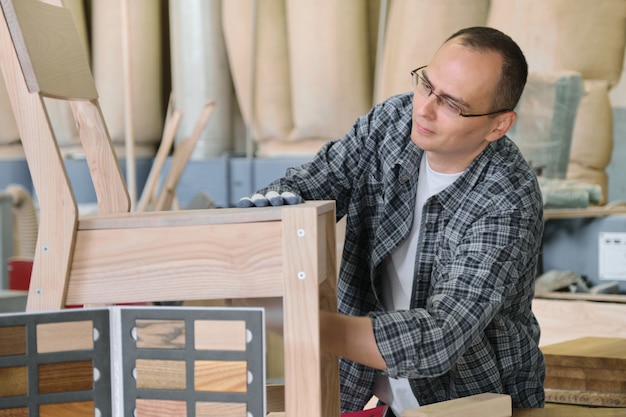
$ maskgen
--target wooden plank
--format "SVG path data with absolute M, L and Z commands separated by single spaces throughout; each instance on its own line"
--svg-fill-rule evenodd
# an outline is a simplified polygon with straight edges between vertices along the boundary
M 562 300 L 534 299 L 532 305 L 534 313 L 541 327 L 541 336 L 540 343 L 541 347 L 584 337 L 613 337 L 626 338 L 626 304 L 596 302 L 577 300 L 578 301 Z
M 131 199 L 110 138 L 107 129 L 99 103 L 95 101 L 77 101 L 70 101 L 72 111 L 79 130 L 79 136 L 91 176 L 97 198 L 98 208 L 98 213 L 102 214 L 111 213 L 127 213 L 131 206 Z
M 484 393 L 472 396 L 446 401 L 403 411 L 402 417 L 510 417 L 512 414 L 511 397 L 503 394 Z
M 570 300 L 591 301 L 618 303 L 622 303 L 626 304 L 626 295 L 620 294 L 596 294 L 576 293 L 555 291 L 553 292 L 538 292 L 535 294 L 535 298 L 546 299 Z
M 319 295 L 318 280 L 323 271 L 319 270 L 318 260 L 321 255 L 318 251 L 317 242 L 318 235 L 317 216 L 309 210 L 292 210 L 282 219 L 283 258 L 289 261 L 285 263 L 284 278 L 285 294 L 283 300 L 284 322 L 283 336 L 284 341 L 285 389 L 285 405 L 287 416 L 311 416 L 334 415 L 322 413 L 321 388 L 322 383 L 319 362 L 320 352 L 319 329 L 319 318 L 317 314 L 319 310 Z
M 283 260 L 280 222 L 255 223 L 254 236 L 250 236 L 250 226 L 246 224 L 217 225 L 80 231 L 77 235 L 77 244 L 72 266 L 72 277 L 67 294 L 67 303 L 72 305 L 111 302 L 163 301 L 172 300 L 213 299 L 252 297 L 274 297 L 283 295 L 283 284 L 281 279 Z M 158 285 L 154 284 L 158 276 Z
M 626 408 L 626 393 L 619 393 L 576 390 L 545 388 L 546 402 L 592 406 Z M 623 416 L 626 410 L 622 410 Z
M 106 215 L 90 216 L 81 217 L 80 222 L 78 226 L 79 230 L 100 229 L 109 229 L 151 227 L 221 224 L 266 222 L 282 220 L 284 210 L 297 210 L 313 208 L 320 215 L 334 210 L 334 201 L 308 201 L 304 203 L 293 206 L 268 207 L 256 208 L 229 208 L 194 210 L 168 211 L 139 213 L 114 213 Z
M 626 206 L 620 205 L 622 206 L 592 206 L 587 208 L 575 209 L 548 209 L 544 210 L 544 220 L 556 219 L 579 218 L 604 217 L 604 216 L 626 214 Z
M 593 368 L 600 369 L 626 370 L 626 339 L 620 338 L 585 337 L 578 339 L 542 347 L 547 367 Z
M 178 143 L 173 154 L 170 169 L 166 175 L 154 209 L 158 211 L 171 209 L 178 183 L 198 141 L 207 123 L 215 108 L 215 102 L 211 100 L 207 100 L 204 104 L 194 129 L 190 136 Z
M 572 405 L 550 404 L 546 404 L 546 408 L 517 409 L 513 409 L 512 417 L 517 417 L 624 417 L 624 409 L 620 408 L 592 408 Z
M 611 379 L 595 379 L 587 376 L 580 378 L 573 378 L 568 375 L 564 376 L 552 376 L 547 375 L 545 379 L 544 388 L 565 389 L 604 392 L 613 392 L 615 393 L 626 392 L 626 381 L 622 379 L 615 380 Z M 565 370 L 565 374 L 569 374 L 570 370 Z M 563 370 L 567 368 L 559 368 Z M 575 368 L 572 372 L 576 372 Z
M 39 229 L 29 295 L 26 311 L 59 309 L 63 307 L 66 285 L 74 242 L 73 238 L 77 220 L 78 212 L 57 143 L 52 133 L 41 97 L 28 91 L 20 63 L 12 41 L 13 37 L 7 25 L 7 18 L 10 22 L 14 17 L 0 18 L 0 64 L 25 153 L 40 205 Z M 33 13 L 28 20 L 30 24 L 37 24 L 44 15 Z M 19 25 L 12 25 L 13 32 L 19 29 Z M 7 1 L 3 1 L 2 6 L 5 13 Z M 40 3 L 30 1 L 29 4 Z

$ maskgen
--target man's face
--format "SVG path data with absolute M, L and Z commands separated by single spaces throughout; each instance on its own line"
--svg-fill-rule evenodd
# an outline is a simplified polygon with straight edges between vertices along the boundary
M 463 171 L 488 144 L 504 135 L 512 123 L 507 123 L 511 117 L 515 120 L 515 114 L 511 112 L 496 115 L 467 118 L 445 112 L 435 94 L 444 97 L 460 107 L 464 113 L 484 113 L 492 111 L 492 102 L 500 75 L 502 60 L 498 54 L 493 52 L 479 52 L 461 45 L 457 40 L 453 39 L 442 46 L 422 73 L 423 77 L 433 89 L 434 93 L 427 98 L 416 91 L 414 95 L 411 139 L 419 147 L 427 152 L 431 168 L 442 173 L 454 173 Z

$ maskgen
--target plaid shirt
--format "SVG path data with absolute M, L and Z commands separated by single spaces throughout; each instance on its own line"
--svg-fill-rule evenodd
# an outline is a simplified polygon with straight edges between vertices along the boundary
M 514 407 L 541 407 L 544 402 L 543 383 L 546 368 L 538 344 L 540 329 L 531 309 L 538 258 L 543 230 L 542 200 L 536 177 L 513 142 L 506 136 L 490 144 L 454 183 L 425 203 L 415 264 L 411 309 L 402 311 L 384 311 L 381 298 L 384 261 L 408 234 L 412 226 L 420 162 L 423 152 L 410 141 L 412 93 L 390 98 L 359 118 L 343 139 L 325 144 L 311 162 L 288 170 L 285 176 L 259 192 L 288 190 L 300 195 L 306 200 L 337 200 L 337 219 L 347 216 L 346 238 L 338 282 L 339 310 L 343 314 L 371 317 L 378 347 L 386 363 L 388 376 L 409 378 L 414 394 L 421 405 L 487 392 L 511 394 Z M 360 410 L 371 397 L 373 385 L 378 371 L 341 358 L 341 399 L 343 411 Z

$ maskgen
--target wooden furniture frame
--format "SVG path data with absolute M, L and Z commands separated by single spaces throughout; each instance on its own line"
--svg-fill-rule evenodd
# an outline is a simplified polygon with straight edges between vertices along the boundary
M 256 209 L 231 209 L 130 213 L 129 195 L 99 106 L 97 93 L 83 47 L 79 40 L 70 12 L 57 0 L 0 0 L 3 15 L 0 19 L 0 64 L 40 206 L 39 232 L 27 305 L 27 311 L 55 310 L 68 304 L 98 306 L 125 302 L 268 297 L 282 297 L 284 314 L 285 410 L 287 416 L 339 416 L 338 359 L 321 355 L 319 341 L 319 308 L 336 312 L 336 277 L 335 202 L 308 202 L 302 205 Z M 98 199 L 98 215 L 81 218 L 45 106 L 44 97 L 67 100 L 71 105 Z

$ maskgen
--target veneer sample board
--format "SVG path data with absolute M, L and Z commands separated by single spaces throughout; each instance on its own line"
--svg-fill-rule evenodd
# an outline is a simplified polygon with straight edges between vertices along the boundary
M 216 416 L 253 417 L 265 415 L 265 353 L 263 309 L 254 308 L 160 307 L 120 307 L 72 309 L 49 312 L 5 314 L 0 316 L 0 417 L 76 417 L 135 416 L 139 417 L 184 416 L 212 417 Z

